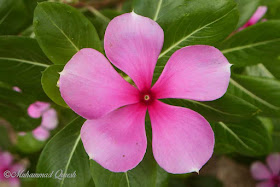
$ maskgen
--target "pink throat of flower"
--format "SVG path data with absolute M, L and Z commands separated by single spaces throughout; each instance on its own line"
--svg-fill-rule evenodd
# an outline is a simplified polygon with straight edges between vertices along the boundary
M 277 186 L 278 185 L 280 184 L 280 176 L 273 176 L 272 179 L 272 183 Z
M 4 172 L 10 169 L 11 168 L 7 167 L 5 168 L 0 169 L 1 174 L 0 175 L 0 182 L 2 180 L 3 181 L 8 178 L 4 177 Z
M 154 96 L 152 92 L 150 91 L 142 91 L 144 92 L 140 92 L 140 101 L 146 105 L 150 105 L 154 100 Z

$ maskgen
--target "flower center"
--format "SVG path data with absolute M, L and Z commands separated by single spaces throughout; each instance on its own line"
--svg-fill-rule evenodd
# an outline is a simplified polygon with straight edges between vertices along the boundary
M 144 95 L 144 99 L 145 101 L 149 101 L 150 100 L 150 96 L 148 95 Z
M 273 184 L 276 185 L 280 184 L 280 177 L 278 176 L 273 176 L 272 179 Z
M 152 103 L 154 99 L 153 94 L 149 91 L 142 91 L 144 92 L 140 92 L 140 101 L 146 105 L 148 105 Z

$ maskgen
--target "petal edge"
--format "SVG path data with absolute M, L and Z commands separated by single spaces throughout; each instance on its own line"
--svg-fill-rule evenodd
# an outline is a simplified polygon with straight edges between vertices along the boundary
M 152 144 L 154 156 L 159 165 L 168 172 L 176 174 L 194 172 L 198 172 L 205 163 L 209 160 L 213 153 L 214 143 L 214 134 L 210 125 L 201 115 L 191 110 L 186 108 L 168 105 L 159 101 L 156 101 L 148 107 L 152 126 Z

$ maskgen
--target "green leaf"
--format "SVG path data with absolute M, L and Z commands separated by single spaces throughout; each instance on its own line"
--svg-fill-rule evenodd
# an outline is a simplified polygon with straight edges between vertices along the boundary
M 274 118 L 276 119 L 272 119 L 273 129 L 272 133 L 273 145 L 273 152 L 280 152 L 280 143 L 279 145 L 280 139 L 280 118 Z
M 23 92 L 32 94 L 37 97 L 40 93 L 44 93 L 43 92 L 40 80 L 41 78 L 41 72 L 49 66 L 50 62 L 44 54 L 35 40 L 27 37 L 9 36 L 1 36 L 0 39 L 0 81 L 10 84 L 12 86 L 18 86 Z
M 238 5 L 238 9 L 240 14 L 239 21 L 237 25 L 237 29 L 238 28 L 244 25 L 251 17 L 254 14 L 258 7 L 260 3 L 260 0 L 236 0 L 236 1 Z
M 31 25 L 32 21 L 32 17 L 33 13 L 31 7 L 33 6 L 29 3 L 33 3 L 37 1 L 30 2 L 32 1 L 28 0 L 0 0 L 0 35 L 8 35 L 17 34 L 24 29 L 29 25 Z
M 275 59 L 274 61 L 272 58 L 270 63 L 268 63 L 264 64 L 265 67 L 275 78 L 280 79 L 280 59 Z
M 257 65 L 250 66 L 246 66 L 245 70 L 245 74 L 251 76 L 262 77 L 271 78 L 275 78 L 272 72 L 270 72 L 270 71 L 265 65 L 261 64 L 257 64 Z M 279 69 L 280 71 L 280 68 Z
M 255 106 L 259 108 L 261 111 L 260 115 L 269 116 L 276 116 L 276 117 L 280 115 L 280 81 L 273 79 L 257 77 L 253 77 L 240 75 L 232 75 L 232 76 L 228 90 L 228 93 L 235 95 L 235 96 L 243 99 Z
M 0 148 L 3 150 L 7 150 L 11 145 L 10 137 L 9 136 L 9 132 L 7 126 L 7 122 L 2 119 L 0 119 Z
M 256 156 L 265 155 L 269 153 L 272 145 L 272 141 L 270 136 L 267 130 L 264 126 L 260 121 L 256 119 L 251 119 L 253 120 L 243 121 L 239 123 L 226 123 L 220 122 L 211 124 L 213 130 L 215 135 L 215 152 L 220 154 L 229 153 L 233 153 L 231 152 L 237 153 L 248 156 Z
M 181 99 L 168 99 L 162 100 L 165 102 L 172 105 L 182 106 L 193 110 L 196 111 L 205 117 L 207 120 L 212 121 L 222 121 L 227 122 L 244 120 L 245 118 L 249 118 L 253 116 L 259 112 L 260 110 L 255 106 L 251 104 L 245 100 L 241 98 L 228 93 L 226 93 L 223 97 L 215 101 L 201 102 L 191 100 Z
M 43 73 L 41 82 L 44 90 L 48 97 L 54 101 L 57 104 L 64 107 L 68 107 L 68 106 L 65 102 L 61 96 L 59 89 L 59 88 L 57 85 L 57 83 L 59 79 L 59 72 L 61 72 L 63 70 L 64 66 L 62 65 L 53 65 L 49 67 L 43 72 Z
M 232 64 L 239 66 L 246 66 L 261 63 L 265 64 L 273 59 L 278 57 L 279 53 L 280 43 L 280 21 L 268 21 L 259 23 L 249 27 L 235 34 L 231 37 L 223 42 L 219 47 L 223 53 Z
M 97 163 L 95 161 L 91 160 L 91 170 L 92 176 L 96 186 L 97 187 L 113 186 L 116 187 L 144 187 L 142 186 L 152 187 L 156 185 L 157 169 L 157 164 L 154 160 L 152 154 L 151 148 L 148 148 L 144 158 L 139 165 L 135 168 L 129 171 L 122 173 L 117 173 L 109 172 L 111 171 L 105 169 Z
M 165 64 L 171 55 L 177 50 L 185 46 L 201 44 L 210 45 L 215 45 L 223 40 L 231 33 L 235 30 L 238 19 L 238 12 L 236 3 L 232 0 L 213 0 L 209 1 L 201 0 L 182 0 L 178 1 L 168 0 L 134 0 L 134 11 L 138 14 L 150 17 L 152 19 L 158 22 L 163 29 L 165 35 L 163 48 L 156 67 L 154 75 L 154 81 L 158 78 Z
M 17 139 L 16 148 L 21 152 L 29 154 L 32 153 L 36 152 L 42 149 L 45 144 L 45 141 L 40 141 L 34 138 L 32 133 L 30 132 L 29 131 L 26 135 L 22 136 L 20 136 L 18 135 Z
M 88 19 L 84 16 L 79 11 L 72 7 L 65 4 L 47 2 L 43 2 L 38 4 L 35 10 L 34 15 L 34 19 L 33 23 L 35 35 L 38 42 L 43 51 L 54 64 L 66 64 L 70 60 L 73 55 L 83 48 L 93 48 L 102 51 L 101 44 L 96 31 L 94 27 Z
M 169 174 L 158 165 L 157 166 L 157 170 L 156 185 L 154 186 L 159 187 L 166 187 L 168 186 Z
M 268 8 L 267 12 L 265 16 L 265 18 L 270 19 L 268 20 L 273 19 L 280 19 L 280 0 L 262 0 L 262 3 L 260 4 L 267 6 Z
M 30 131 L 34 129 L 38 126 L 39 126 L 41 122 L 41 118 L 35 119 L 30 117 L 27 113 L 27 109 L 30 104 L 34 102 L 33 98 L 28 95 L 21 93 L 15 91 L 11 89 L 0 87 L 0 118 L 3 118 L 7 120 L 12 126 L 16 131 Z
M 101 40 L 105 39 L 104 38 L 105 31 L 109 23 L 113 18 L 122 14 L 123 13 L 115 10 L 107 9 L 106 9 L 98 11 L 92 7 L 88 7 L 89 11 L 85 12 L 86 17 L 90 20 L 95 27 Z
M 37 173 L 53 173 L 51 178 L 38 178 L 38 186 L 41 187 L 57 186 L 86 187 L 91 183 L 91 178 L 90 174 L 89 161 L 88 157 L 83 147 L 80 136 L 80 129 L 85 120 L 80 117 L 78 117 L 53 137 L 47 144 L 41 154 L 37 167 Z M 72 178 L 64 178 L 60 179 L 56 178 L 60 173 L 65 174 L 76 174 L 76 176 Z

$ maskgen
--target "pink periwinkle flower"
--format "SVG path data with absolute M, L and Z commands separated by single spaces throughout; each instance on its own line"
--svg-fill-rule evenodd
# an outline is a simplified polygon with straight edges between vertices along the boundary
M 12 88 L 12 89 L 17 92 L 22 92 L 22 91 L 19 87 L 15 86 Z
M 81 138 L 86 151 L 91 158 L 107 169 L 114 172 L 124 172 L 137 166 L 143 158 L 146 151 L 147 143 L 145 128 L 145 117 L 147 110 L 150 116 L 152 128 L 152 146 L 155 159 L 162 168 L 171 173 L 184 173 L 198 171 L 209 159 L 213 153 L 214 141 L 214 134 L 208 122 L 198 113 L 189 109 L 163 103 L 158 99 L 174 98 L 190 99 L 200 101 L 210 101 L 222 97 L 227 89 L 230 77 L 230 64 L 220 51 L 214 47 L 201 45 L 185 47 L 175 52 L 170 58 L 157 82 L 151 87 L 154 69 L 163 45 L 164 35 L 162 28 L 153 20 L 136 14 L 132 12 L 121 15 L 113 19 L 109 24 L 105 32 L 104 45 L 107 59 L 103 54 L 93 49 L 85 48 L 76 53 L 66 65 L 60 74 L 59 85 L 62 97 L 70 107 L 78 114 L 87 119 L 81 130 Z M 107 58 L 117 67 L 127 74 L 135 82 L 136 88 L 123 79 L 111 65 Z
M 275 153 L 270 155 L 266 158 L 266 160 L 267 166 L 263 164 L 264 163 L 258 161 L 252 164 L 251 169 L 251 173 L 254 179 L 255 179 L 260 182 L 255 186 L 260 187 L 280 187 L 280 153 Z
M 50 133 L 49 131 L 54 129 L 56 128 L 58 124 L 58 120 L 56 111 L 52 108 L 50 108 L 50 104 L 45 102 L 37 101 L 29 106 L 28 109 L 28 113 L 30 117 L 34 118 L 38 118 L 42 117 L 42 121 L 40 125 L 35 129 L 32 132 L 33 136 L 37 139 L 41 141 L 44 141 L 48 139 L 50 135 Z
M 13 159 L 12 155 L 8 152 L 1 152 L 0 150 L 0 183 L 6 183 L 10 185 L 8 186 L 14 187 L 18 187 L 20 186 L 20 182 L 19 178 L 15 177 L 14 178 L 15 174 L 16 173 L 25 169 L 25 168 L 22 164 L 18 163 L 13 163 Z M 6 171 L 9 173 L 4 174 L 5 172 Z M 13 176 L 13 177 L 9 175 L 12 174 Z
M 238 29 L 241 30 L 242 30 L 250 26 L 255 24 L 264 16 L 267 11 L 267 7 L 265 6 L 259 6 L 253 15 L 243 26 Z M 262 21 L 266 21 L 264 20 L 266 19 L 262 20 Z

